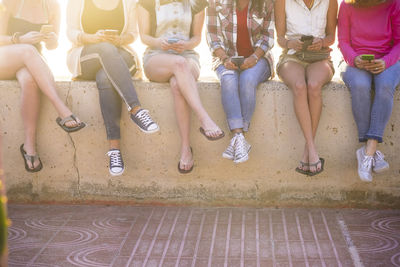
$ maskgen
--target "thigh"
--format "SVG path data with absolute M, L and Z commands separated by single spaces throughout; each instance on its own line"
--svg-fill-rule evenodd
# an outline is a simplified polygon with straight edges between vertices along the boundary
M 126 50 L 122 48 L 118 48 L 118 53 L 119 53 L 126 64 L 132 75 L 136 72 L 136 62 L 134 56 Z
M 344 72 L 342 72 L 342 78 L 344 82 L 349 89 L 352 94 L 364 92 L 365 93 L 370 93 L 371 89 L 372 81 L 372 74 L 364 70 L 359 69 L 355 67 L 350 66 L 346 65 Z
M 144 67 L 144 71 L 148 79 L 155 82 L 168 82 L 174 74 L 173 70 L 174 68 L 175 61 L 184 59 L 182 56 L 163 53 L 159 53 L 161 54 L 156 54 L 150 57 L 147 61 Z
M 288 61 L 288 62 L 282 64 L 279 69 L 279 75 L 282 80 L 286 85 L 292 89 L 296 88 L 296 84 L 299 83 L 305 84 L 305 67 L 302 65 L 298 63 L 292 61 Z
M 314 82 L 322 86 L 328 82 L 332 79 L 334 73 L 333 72 L 331 63 L 327 60 L 322 60 L 324 61 L 319 61 L 311 64 L 307 66 L 306 71 L 306 77 L 308 82 Z
M 265 58 L 261 58 L 257 63 L 256 65 L 250 68 L 245 70 L 240 73 L 240 80 L 246 82 L 250 81 L 256 85 L 267 80 L 271 75 L 271 70 L 268 62 Z
M 15 79 L 17 73 L 21 68 L 25 67 L 25 65 L 21 55 L 24 49 L 29 49 L 31 48 L 27 47 L 31 45 L 9 45 L 5 46 L 0 46 L 0 79 Z M 32 54 L 34 57 L 37 53 L 37 56 L 40 56 L 36 50 L 36 53 L 34 51 Z M 36 49 L 32 45 L 31 49 L 32 49 Z
M 190 70 L 192 74 L 196 81 L 199 78 L 200 74 L 200 67 L 197 61 L 191 58 L 186 58 L 186 62 L 187 61 L 190 68 Z
M 216 69 L 216 73 L 220 81 L 221 85 L 221 89 L 227 88 L 228 86 L 228 89 L 236 89 L 238 88 L 239 76 L 239 72 L 236 70 L 232 70 L 225 68 L 226 67 L 222 64 Z
M 396 87 L 400 84 L 400 61 L 398 61 L 398 62 L 385 70 L 381 73 L 379 74 L 374 76 L 374 80 L 375 86 L 376 88 L 381 87 L 387 87 L 393 90 L 394 91 Z

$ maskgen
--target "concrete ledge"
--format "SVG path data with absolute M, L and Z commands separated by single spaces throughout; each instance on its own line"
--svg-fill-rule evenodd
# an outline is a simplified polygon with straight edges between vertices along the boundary
M 400 94 L 397 89 L 395 96 L 393 114 L 386 130 L 385 142 L 380 148 L 391 164 L 391 169 L 383 174 L 375 175 L 372 183 L 364 183 L 359 180 L 356 168 L 355 150 L 359 147 L 356 129 L 351 110 L 350 95 L 346 87 L 340 82 L 329 83 L 323 91 L 324 105 L 317 140 L 320 155 L 326 159 L 325 172 L 310 179 L 293 171 L 301 156 L 304 144 L 302 134 L 293 110 L 292 94 L 281 82 L 273 81 L 261 85 L 257 92 L 257 105 L 248 139 L 253 146 L 249 161 L 243 164 L 236 165 L 220 156 L 229 141 L 229 136 L 218 142 L 209 142 L 197 131 L 199 124 L 195 117 L 192 121 L 192 142 L 195 158 L 195 169 L 190 175 L 180 175 L 176 170 L 179 157 L 179 139 L 170 91 L 167 85 L 144 82 L 135 82 L 143 106 L 147 108 L 160 125 L 161 132 L 151 135 L 142 134 L 129 119 L 127 112 L 123 112 L 122 123 L 122 147 L 126 168 L 124 175 L 119 177 L 111 177 L 108 172 L 106 155 L 107 147 L 106 137 L 98 101 L 98 92 L 93 82 L 57 82 L 59 93 L 75 113 L 89 125 L 78 133 L 66 134 L 55 122 L 56 112 L 47 99 L 43 99 L 38 132 L 38 150 L 45 168 L 37 174 L 26 173 L 18 147 L 23 141 L 23 128 L 20 113 L 20 89 L 16 81 L 1 81 L 0 85 L 1 129 L 3 137 L 3 151 L 9 199 L 15 202 L 48 201 L 70 202 L 97 201 L 110 201 L 140 203 L 227 205 L 262 205 L 353 206 L 375 206 L 400 207 L 400 154 L 395 152 L 400 150 Z M 228 133 L 220 98 L 220 89 L 217 81 L 204 81 L 199 84 L 199 92 L 206 108 L 219 125 Z

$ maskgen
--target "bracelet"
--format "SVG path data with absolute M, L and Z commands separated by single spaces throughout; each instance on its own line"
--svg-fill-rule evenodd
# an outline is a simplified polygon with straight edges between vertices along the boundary
M 286 39 L 285 42 L 285 48 L 288 49 L 289 49 L 288 44 L 288 42 L 291 40 Z
M 11 42 L 14 44 L 16 44 L 20 43 L 20 38 L 21 34 L 20 32 L 16 32 L 12 35 L 11 40 Z
M 251 56 L 252 58 L 253 56 L 256 60 L 257 63 L 259 59 L 259 58 L 254 52 Z

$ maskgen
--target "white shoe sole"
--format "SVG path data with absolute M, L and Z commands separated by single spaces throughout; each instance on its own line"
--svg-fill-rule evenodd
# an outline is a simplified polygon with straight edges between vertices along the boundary
M 135 123 L 136 126 L 143 132 L 147 134 L 149 134 L 157 132 L 161 129 L 160 128 L 159 125 L 156 129 L 148 131 L 146 130 L 144 130 Z
M 119 176 L 123 174 L 125 170 L 124 168 L 120 173 L 115 173 L 111 172 L 110 168 L 109 170 L 109 173 L 113 176 Z
M 236 164 L 245 162 L 249 159 L 249 155 L 247 153 L 247 155 L 243 157 L 240 159 L 236 159 L 235 158 L 234 163 L 236 163 Z
M 373 168 L 373 171 L 376 173 L 381 173 L 386 171 L 389 170 L 389 169 L 390 168 L 388 164 L 386 167 L 378 169 L 377 170 Z
M 371 179 L 367 178 L 365 178 L 360 174 L 359 169 L 359 162 L 361 162 L 362 158 L 361 160 L 362 154 L 361 156 L 362 151 L 360 149 L 356 151 L 357 161 L 357 165 L 358 173 L 360 180 L 364 181 L 365 182 L 372 182 L 372 176 L 371 174 Z
M 234 157 L 230 155 L 223 153 L 222 152 L 222 157 L 229 160 L 234 160 Z

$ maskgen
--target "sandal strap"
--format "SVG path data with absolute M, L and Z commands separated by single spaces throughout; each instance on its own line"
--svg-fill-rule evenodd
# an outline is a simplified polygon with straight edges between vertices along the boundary
M 34 161 L 39 159 L 39 157 L 36 153 L 36 155 L 32 155 L 24 154 L 24 159 L 25 157 L 26 161 L 30 161 L 33 166 L 34 162 Z
M 322 164 L 321 160 L 316 161 L 318 162 L 312 163 L 308 163 L 308 166 L 313 167 L 317 167 L 318 164 Z
M 73 121 L 77 122 L 77 120 L 74 114 L 71 114 L 70 116 L 63 118 L 60 122 L 61 125 L 65 125 L 65 123 L 72 121 Z
M 302 161 L 299 161 L 299 163 L 303 166 L 310 166 L 310 164 Z

